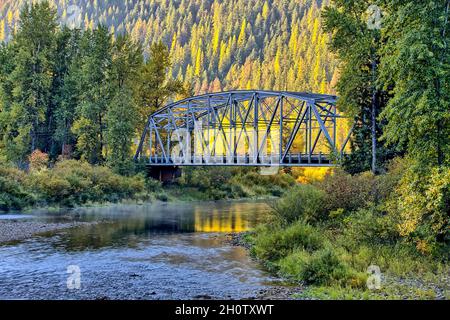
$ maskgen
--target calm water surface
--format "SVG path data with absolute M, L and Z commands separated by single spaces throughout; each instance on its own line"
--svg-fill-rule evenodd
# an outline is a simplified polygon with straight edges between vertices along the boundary
M 269 208 L 264 202 L 207 202 L 203 203 L 161 204 L 80 209 L 55 213 L 36 213 L 23 219 L 53 222 L 79 221 L 98 222 L 97 224 L 42 235 L 18 243 L 0 245 L 0 299 L 193 299 L 208 296 L 213 298 L 236 299 L 254 297 L 260 290 L 270 287 L 274 280 L 250 259 L 244 248 L 231 246 L 224 241 L 226 233 L 244 231 L 251 228 L 266 215 Z M 81 273 L 81 289 L 67 289 L 67 268 L 71 265 L 79 266 Z

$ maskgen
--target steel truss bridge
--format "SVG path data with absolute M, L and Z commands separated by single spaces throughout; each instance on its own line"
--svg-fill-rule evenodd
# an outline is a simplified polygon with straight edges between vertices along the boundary
M 172 103 L 150 115 L 137 149 L 135 160 L 144 159 L 149 167 L 166 166 L 279 166 L 320 167 L 333 166 L 337 158 L 341 156 L 350 137 L 350 132 L 337 143 L 337 129 L 339 118 L 344 118 L 336 110 L 336 96 L 298 92 L 248 90 L 211 93 L 193 97 Z

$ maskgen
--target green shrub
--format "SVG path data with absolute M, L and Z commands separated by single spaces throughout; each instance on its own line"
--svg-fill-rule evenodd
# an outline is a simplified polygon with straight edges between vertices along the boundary
M 297 250 L 288 256 L 282 259 L 278 264 L 280 268 L 280 272 L 284 275 L 303 281 L 307 284 L 318 285 L 342 285 L 356 287 L 363 287 L 365 284 L 366 276 L 353 270 L 340 260 L 338 256 L 332 248 L 326 247 L 311 254 L 303 250 Z
M 301 222 L 298 222 L 284 229 L 278 226 L 271 226 L 267 225 L 258 229 L 254 236 L 253 241 L 252 253 L 259 259 L 271 261 L 275 261 L 287 256 L 295 249 L 300 248 L 309 251 L 316 250 L 321 247 L 323 242 L 321 234 L 312 226 Z
M 49 170 L 43 170 L 30 172 L 25 181 L 26 186 L 36 194 L 42 203 L 46 204 L 50 203 L 59 204 L 66 206 L 70 206 L 78 204 L 83 204 L 89 201 L 95 202 L 110 201 L 118 201 L 122 199 L 131 198 L 145 191 L 145 182 L 144 177 L 140 175 L 129 177 L 120 176 L 114 173 L 108 167 L 92 166 L 84 162 L 72 160 L 65 160 L 57 163 L 53 169 Z
M 368 172 L 353 176 L 344 172 L 343 170 L 337 169 L 333 174 L 327 175 L 323 181 L 317 183 L 318 188 L 322 190 L 326 195 L 323 199 L 323 205 L 327 211 L 333 211 L 339 209 L 344 209 L 345 212 L 351 212 L 367 205 L 375 201 L 375 193 L 376 181 L 373 175 Z
M 273 205 L 273 214 L 276 219 L 284 224 L 288 224 L 301 219 L 310 222 L 316 222 L 326 218 L 326 212 L 323 205 L 325 194 L 317 188 L 311 185 L 298 185 L 292 189 Z
M 410 160 L 398 157 L 391 160 L 387 168 L 387 173 L 376 176 L 377 195 L 378 201 L 383 204 L 392 197 L 392 195 L 396 193 L 396 188 L 400 181 L 410 164 Z
M 241 185 L 238 185 L 232 184 L 230 188 L 230 191 L 233 198 L 241 198 L 248 197 L 248 195 L 246 191 L 245 191 Z
M 163 192 L 164 193 L 160 193 L 156 194 L 156 199 L 163 202 L 167 202 L 168 200 L 169 199 L 167 194 Z
M 309 261 L 311 257 L 310 253 L 304 250 L 300 249 L 301 250 L 295 250 L 290 254 L 280 260 L 277 264 L 279 268 L 279 272 L 282 276 L 298 280 L 302 280 L 301 275 L 303 269 L 305 264 Z
M 295 184 L 295 179 L 289 174 L 281 173 L 274 175 L 263 175 L 256 171 L 251 171 L 243 174 L 236 175 L 233 179 L 237 181 L 241 184 L 245 186 L 252 187 L 256 185 L 260 186 L 264 188 L 269 189 L 272 187 L 276 186 L 282 189 L 287 189 L 291 187 Z
M 343 231 L 343 236 L 347 245 L 355 244 L 355 246 L 362 244 L 380 245 L 381 244 L 395 244 L 399 239 L 399 235 L 396 223 L 392 216 L 378 212 L 374 207 L 364 209 L 360 209 L 352 213 L 344 219 L 344 223 L 342 227 Z
M 196 168 L 192 167 L 187 167 L 183 169 L 183 173 L 182 178 L 178 179 L 178 183 L 183 186 L 196 187 L 202 191 L 206 191 L 212 189 L 221 189 L 230 180 L 233 175 L 233 168 L 223 167 L 200 167 Z
M 423 253 L 429 253 L 434 252 L 436 248 L 443 244 L 450 245 L 450 220 L 449 216 L 450 198 L 450 167 L 445 166 L 432 168 L 425 168 L 418 163 L 412 163 L 403 176 L 397 188 L 395 196 L 392 196 L 386 207 L 389 213 L 398 220 L 398 228 L 401 235 L 415 243 L 418 250 Z
M 327 249 L 320 250 L 311 255 L 311 258 L 304 262 L 300 272 L 300 276 L 306 283 L 311 284 L 320 285 L 331 284 L 335 280 L 340 281 L 347 278 L 349 272 L 345 265 L 341 263 L 337 256 L 332 249 L 326 248 Z
M 146 189 L 150 192 L 156 192 L 161 190 L 162 188 L 162 183 L 159 181 L 155 179 L 149 177 L 145 179 L 145 185 Z
M 284 190 L 279 186 L 275 186 L 277 185 L 270 187 L 269 190 L 270 194 L 277 197 L 281 197 L 284 193 Z
M 0 210 L 2 211 L 17 210 L 34 204 L 35 200 L 33 194 L 24 188 L 25 173 L 17 169 L 12 168 L 4 166 L 0 166 Z

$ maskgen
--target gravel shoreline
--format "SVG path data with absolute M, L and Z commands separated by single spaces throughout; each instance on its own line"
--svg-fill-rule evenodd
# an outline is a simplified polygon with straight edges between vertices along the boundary
M 33 221 L 7 220 L 0 220 L 0 244 L 9 242 L 22 240 L 27 239 L 39 234 L 47 232 L 60 230 L 72 228 L 82 226 L 92 225 L 94 223 L 86 222 L 78 222 L 56 223 L 49 223 Z

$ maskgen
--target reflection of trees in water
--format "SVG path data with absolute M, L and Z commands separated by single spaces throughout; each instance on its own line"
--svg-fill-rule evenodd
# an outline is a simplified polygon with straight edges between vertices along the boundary
M 136 217 L 105 222 L 87 227 L 76 228 L 71 230 L 68 237 L 64 241 L 67 247 L 75 250 L 87 248 L 100 248 L 110 246 L 128 246 L 132 247 L 136 246 L 142 238 L 142 236 L 154 234 L 170 234 L 191 232 L 195 231 L 193 218 L 187 219 L 189 217 L 173 217 L 169 220 L 165 221 L 143 216 L 136 218 Z
M 195 232 L 220 232 L 224 233 L 231 232 L 243 232 L 248 230 L 251 226 L 255 225 L 259 214 L 263 215 L 268 210 L 263 204 L 254 204 L 250 206 L 248 203 L 234 203 L 229 207 L 224 209 L 218 208 L 213 208 L 211 213 L 207 214 L 196 208 L 195 213 Z
M 96 249 L 111 246 L 137 246 L 144 236 L 163 234 L 171 234 L 195 232 L 241 232 L 249 229 L 267 209 L 263 204 L 236 203 L 232 204 L 223 204 L 195 205 L 189 208 L 166 208 L 153 212 L 145 212 L 144 208 L 137 209 L 143 211 L 128 212 L 124 215 L 118 215 L 111 220 L 86 227 L 82 227 L 69 230 L 58 245 L 70 250 L 82 250 L 87 248 Z

